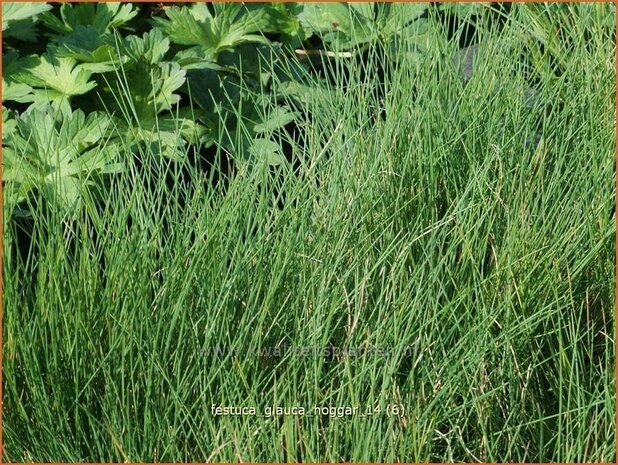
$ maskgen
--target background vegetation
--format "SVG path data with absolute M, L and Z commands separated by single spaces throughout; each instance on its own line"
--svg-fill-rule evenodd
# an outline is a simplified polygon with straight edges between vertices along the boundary
M 615 4 L 251 4 L 3 4 L 3 238 L 3 459 L 10 462 L 357 461 L 611 462 L 615 460 Z M 211 406 L 305 406 L 358 406 L 372 416 L 212 416 Z M 404 415 L 386 415 L 388 405 L 403 405 Z M 342 356 L 343 349 L 368 351 L 364 356 Z M 319 354 L 297 356 L 303 348 L 318 348 Z M 281 355 L 264 354 L 278 346 Z

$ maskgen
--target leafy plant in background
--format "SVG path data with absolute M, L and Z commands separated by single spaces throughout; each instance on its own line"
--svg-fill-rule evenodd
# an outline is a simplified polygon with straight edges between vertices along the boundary
M 170 43 L 156 30 L 144 33 L 143 37 L 132 35 L 123 38 L 116 31 L 136 16 L 137 11 L 132 4 L 92 4 L 84 3 L 76 5 L 63 4 L 60 10 L 60 17 L 50 13 L 42 17 L 43 23 L 57 33 L 55 42 L 50 47 L 56 55 L 78 61 L 86 69 L 102 74 L 96 81 L 102 108 L 116 116 L 119 133 L 128 135 L 137 152 L 144 148 L 139 145 L 145 145 L 152 153 L 176 159 L 182 158 L 176 148 L 184 143 L 178 132 L 189 135 L 186 126 L 194 126 L 191 118 L 184 117 L 188 112 L 173 114 L 169 112 L 180 100 L 179 94 L 173 93 L 185 83 L 185 72 L 175 63 L 164 59 Z
M 279 62 L 286 59 L 281 43 L 289 45 L 302 42 L 302 32 L 299 21 L 294 15 L 295 5 L 248 5 L 225 3 L 208 5 L 200 3 L 187 7 L 170 7 L 165 9 L 166 18 L 156 18 L 153 22 L 179 49 L 174 60 L 187 70 L 187 90 L 203 111 L 203 122 L 208 131 L 202 131 L 202 141 L 207 147 L 216 141 L 236 158 L 252 160 L 264 152 L 264 146 L 272 149 L 267 159 L 278 163 L 282 162 L 280 146 L 264 134 L 269 131 L 273 133 L 294 120 L 296 114 L 272 99 L 265 106 L 274 108 L 270 116 L 265 116 L 263 95 L 269 95 L 272 79 L 276 73 L 285 74 Z M 275 34 L 283 42 L 274 42 L 265 36 Z
M 63 4 L 53 9 L 47 4 L 27 4 L 18 7 L 7 4 L 4 28 L 26 21 L 30 24 L 29 41 L 36 37 L 35 21 L 39 20 L 49 40 L 45 54 L 21 57 L 17 51 L 7 52 L 8 65 L 4 74 L 5 100 L 31 104 L 29 110 L 50 104 L 67 114 L 74 108 L 74 97 L 90 95 L 94 98 L 82 98 L 78 106 L 85 111 L 102 110 L 114 111 L 125 121 L 118 124 L 138 141 L 155 148 L 154 152 L 178 159 L 182 158 L 175 147 L 188 142 L 210 146 L 216 142 L 233 155 L 251 160 L 258 151 L 251 149 L 252 140 L 259 139 L 262 147 L 265 134 L 260 128 L 274 132 L 293 121 L 297 114 L 273 98 L 267 104 L 275 109 L 264 108 L 260 94 L 269 92 L 274 77 L 289 79 L 290 71 L 299 79 L 305 71 L 293 60 L 285 61 L 295 47 L 304 47 L 311 36 L 320 36 L 326 47 L 334 47 L 336 42 L 349 47 L 401 32 L 408 24 L 397 24 L 400 6 L 345 4 L 204 4 L 164 7 L 165 18 L 156 17 L 151 20 L 154 29 L 141 36 L 119 37 L 120 29 L 128 29 L 139 12 L 132 4 L 108 3 Z M 169 111 L 181 101 L 177 91 L 182 91 L 202 109 L 200 113 L 185 104 L 174 113 Z M 408 23 L 422 14 L 427 6 L 419 4 L 405 17 Z M 338 24 L 336 35 L 326 29 Z
M 3 3 L 3 119 L 6 133 L 15 128 L 14 119 L 33 112 L 59 112 L 69 120 L 78 109 L 86 115 L 96 111 L 110 114 L 118 133 L 136 155 L 162 156 L 179 162 L 185 159 L 189 148 L 223 150 L 236 161 L 284 163 L 282 140 L 289 136 L 287 128 L 302 125 L 308 112 L 307 97 L 318 93 L 329 99 L 327 86 L 320 74 L 320 67 L 347 67 L 347 58 L 362 59 L 361 54 L 370 52 L 374 58 L 381 56 L 380 47 L 397 47 L 405 36 L 406 52 L 414 59 L 422 58 L 428 42 L 428 14 L 433 6 L 429 4 L 371 3 L 201 3 L 165 6 L 158 12 L 151 6 L 124 3 L 66 3 L 54 6 L 44 3 Z M 556 37 L 563 37 L 568 29 L 549 23 L 542 7 L 530 6 L 526 33 L 530 34 L 531 56 L 539 69 L 545 65 L 548 53 L 559 66 L 567 50 Z M 441 5 L 435 8 L 467 24 L 490 10 L 488 4 Z M 568 6 L 560 6 L 565 21 L 571 20 Z
M 36 112 L 59 112 L 69 121 L 78 109 L 87 114 L 96 111 L 109 113 L 118 131 L 135 153 L 163 156 L 178 161 L 184 160 L 189 144 L 205 148 L 215 145 L 239 161 L 243 159 L 254 162 L 261 159 L 272 165 L 284 162 L 280 140 L 285 134 L 284 127 L 297 121 L 299 114 L 282 100 L 281 96 L 294 97 L 294 92 L 317 83 L 306 79 L 311 67 L 296 60 L 294 49 L 312 48 L 306 39 L 320 37 L 324 47 L 354 47 L 401 32 L 408 24 L 397 24 L 398 6 L 336 4 L 321 6 L 314 4 L 198 4 L 163 7 L 164 16 L 151 19 L 152 30 L 139 16 L 140 7 L 118 3 L 68 3 L 53 7 L 48 4 L 9 4 L 3 4 L 5 36 L 17 41 L 4 45 L 3 102 L 15 111 L 3 114 L 8 131 L 14 117 Z M 34 49 L 21 47 L 19 41 L 34 41 L 41 34 L 48 39 L 43 51 L 23 55 L 24 51 Z M 417 19 L 427 7 L 418 5 L 408 11 L 407 22 Z M 278 95 L 273 86 L 282 81 L 289 81 Z M 341 24 L 336 34 L 326 28 Z M 138 30 L 143 34 L 124 34 Z
M 118 160 L 116 144 L 109 144 L 107 129 L 116 126 L 115 136 L 121 136 L 137 152 L 141 143 L 146 143 L 149 150 L 169 156 L 177 155 L 171 131 L 190 120 L 160 115 L 162 111 L 171 109 L 180 97 L 172 92 L 184 83 L 184 73 L 177 64 L 161 61 L 168 45 L 156 30 L 150 34 L 156 39 L 150 42 L 148 33 L 142 38 L 131 36 L 124 39 L 114 31 L 135 16 L 136 12 L 132 4 L 76 4 L 63 4 L 59 9 L 60 17 L 48 10 L 52 7 L 29 9 L 30 13 L 48 11 L 40 17 L 42 25 L 52 31 L 45 53 L 20 56 L 18 47 L 5 46 L 3 80 L 3 142 L 5 149 L 3 182 L 10 187 L 5 203 L 11 211 L 24 213 L 21 209 L 33 192 L 55 193 L 55 202 L 68 212 L 74 211 L 82 189 L 94 186 L 98 175 L 119 172 L 126 160 Z M 3 27 L 11 28 L 13 16 L 21 21 L 25 13 L 14 13 Z M 16 111 L 8 111 L 4 104 L 13 106 L 12 101 L 17 103 Z M 5 11 L 13 12 L 12 4 L 4 4 Z M 74 97 L 91 96 L 74 104 Z M 75 132 L 75 128 L 83 124 L 85 132 Z M 74 110 L 75 106 L 82 107 L 84 111 Z

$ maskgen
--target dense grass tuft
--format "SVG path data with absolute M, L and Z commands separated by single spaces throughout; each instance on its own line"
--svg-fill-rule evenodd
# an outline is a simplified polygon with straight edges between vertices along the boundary
M 615 48 L 599 28 L 584 26 L 564 42 L 558 71 L 550 73 L 519 58 L 530 53 L 524 7 L 518 5 L 502 29 L 479 33 L 474 73 L 466 84 L 452 59 L 458 45 L 432 30 L 425 56 L 409 54 L 406 40 L 348 65 L 327 89 L 310 91 L 304 102 L 306 120 L 291 146 L 288 163 L 275 166 L 236 163 L 233 175 L 217 183 L 197 167 L 140 154 L 141 166 L 133 165 L 136 154 L 126 152 L 128 170 L 102 199 L 86 199 L 76 220 L 65 221 L 51 209 L 42 209 L 33 221 L 31 239 L 20 232 L 20 223 L 5 218 L 3 233 L 3 423 L 6 461 L 71 461 L 432 462 L 449 461 L 570 462 L 615 461 L 615 217 Z M 337 418 L 312 415 L 314 406 L 381 408 L 374 416 Z M 257 408 L 257 416 L 212 416 L 211 405 Z M 260 416 L 266 406 L 305 406 L 307 416 Z M 383 413 L 393 403 L 405 407 L 401 418 Z M 363 356 L 341 356 L 342 349 L 370 351 Z M 308 348 L 322 351 L 312 355 L 298 353 Z

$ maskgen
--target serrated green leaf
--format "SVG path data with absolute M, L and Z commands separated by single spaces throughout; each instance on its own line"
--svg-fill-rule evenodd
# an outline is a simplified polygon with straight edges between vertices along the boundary
M 263 74 L 273 75 L 274 68 L 281 60 L 283 56 L 283 52 L 279 44 L 266 45 L 262 44 L 241 44 L 232 51 L 225 51 L 220 54 L 218 62 L 229 71 L 233 71 L 239 75 L 242 74 L 246 77 L 258 78 Z
M 21 103 L 32 102 L 32 87 L 24 83 L 18 82 L 14 79 L 20 73 L 27 72 L 27 70 L 35 64 L 35 60 L 31 58 L 21 58 L 17 52 L 8 52 L 3 54 L 2 101 L 17 101 Z
M 377 21 L 381 23 L 380 32 L 384 37 L 394 36 L 405 33 L 407 38 L 416 41 L 419 29 L 418 24 L 423 21 L 427 22 L 426 18 L 421 18 L 429 7 L 429 3 L 392 3 L 384 4 L 380 3 L 378 12 L 382 13 L 378 16 Z
M 168 19 L 154 18 L 154 24 L 158 27 L 169 37 L 172 42 L 182 45 L 197 45 L 206 50 L 210 50 L 214 51 L 216 49 L 217 41 L 211 26 L 211 17 L 204 18 L 200 21 L 195 17 L 190 8 L 185 7 L 181 8 L 174 6 L 166 8 L 165 12 Z M 193 7 L 194 12 L 199 6 Z
M 229 74 L 219 73 L 211 69 L 190 70 L 188 77 L 192 96 L 196 103 L 208 114 L 214 114 L 217 119 L 224 109 L 232 111 L 241 97 L 240 86 L 240 82 L 237 77 Z
M 174 61 L 178 63 L 184 70 L 201 69 L 208 69 L 220 71 L 226 71 L 225 68 L 213 61 L 211 57 L 206 55 L 202 49 L 197 47 L 192 48 L 179 51 L 174 58 Z
M 31 65 L 26 69 L 21 70 L 14 75 L 14 79 L 19 82 L 26 84 L 36 89 L 46 89 L 56 91 L 58 95 L 67 98 L 76 95 L 84 94 L 95 87 L 96 83 L 90 80 L 92 72 L 77 64 L 75 60 L 71 58 L 53 58 L 48 55 L 44 55 L 40 57 L 31 57 Z
M 428 3 L 379 3 L 369 2 L 361 3 L 357 2 L 343 3 L 311 3 L 302 3 L 303 9 L 299 16 L 302 26 L 311 33 L 319 34 L 324 41 L 333 49 L 349 49 L 379 40 L 388 41 L 395 35 L 400 34 L 424 13 L 428 7 Z
M 20 70 L 16 71 L 12 76 L 15 81 L 25 84 L 33 88 L 30 100 L 38 107 L 43 106 L 48 103 L 52 103 L 55 108 L 59 108 L 66 113 L 70 110 L 69 102 L 71 97 L 83 94 L 91 90 L 96 86 L 96 82 L 89 80 L 93 72 L 83 65 L 78 65 L 73 58 L 60 58 L 44 55 L 40 57 L 34 56 L 28 58 L 27 66 L 23 66 Z
M 154 30 L 149 33 L 145 33 L 142 37 L 130 36 L 124 41 L 123 52 L 128 58 L 121 71 L 112 79 L 108 79 L 103 89 L 103 93 L 109 97 L 110 107 L 115 111 L 120 111 L 124 116 L 125 120 L 131 121 L 131 125 L 138 127 L 144 123 L 147 127 L 162 112 L 170 109 L 179 102 L 180 96 L 175 92 L 185 84 L 186 72 L 177 62 L 160 62 L 169 47 L 169 41 L 163 37 L 160 31 Z
M 23 115 L 16 123 L 13 133 L 3 138 L 3 183 L 7 184 L 12 201 L 16 204 L 24 201 L 31 191 L 36 190 L 42 192 L 47 199 L 56 203 L 66 212 L 70 212 L 79 200 L 81 190 L 93 183 L 103 173 L 108 173 L 120 169 L 117 160 L 119 152 L 117 146 L 109 142 L 107 131 L 111 122 L 110 118 L 100 113 L 94 112 L 86 117 L 83 112 L 78 111 L 63 115 L 55 112 L 49 105 L 45 110 L 32 111 Z
M 340 28 L 349 31 L 351 24 L 351 19 L 349 7 L 343 3 L 324 3 L 324 4 L 309 2 L 311 3 L 304 3 L 302 11 L 299 15 L 299 19 L 302 25 L 316 32 L 328 32 Z
M 304 37 L 303 32 L 298 16 L 302 9 L 297 3 L 272 3 L 264 7 L 268 15 L 269 26 L 264 32 L 271 32 L 283 34 L 290 36 L 300 35 L 299 39 L 303 41 Z
M 191 133 L 193 128 L 195 128 L 195 123 L 175 117 L 171 115 L 163 115 L 145 125 L 135 126 L 122 122 L 119 127 L 120 131 L 128 135 L 129 141 L 136 151 L 142 152 L 145 151 L 149 156 L 162 157 L 177 161 L 182 161 L 186 159 L 186 152 L 187 142 L 193 137 L 197 137 L 197 134 Z
M 33 89 L 29 86 L 25 84 L 16 82 L 8 82 L 4 79 L 2 79 L 2 101 L 16 101 L 22 103 L 30 102 L 32 98 L 32 93 Z
M 270 27 L 268 12 L 263 8 L 257 8 L 241 4 L 229 3 L 213 3 L 214 16 L 205 4 L 198 3 L 188 7 L 179 8 L 174 6 L 166 8 L 167 19 L 159 18 L 154 18 L 154 24 L 159 28 L 176 44 L 198 47 L 206 60 L 215 61 L 219 53 L 225 50 L 229 50 L 243 43 L 254 42 L 268 43 L 267 39 L 257 33 L 266 31 Z
M 140 62 L 137 67 L 130 71 L 128 78 L 130 82 L 135 82 L 128 88 L 137 121 L 148 121 L 154 119 L 160 112 L 171 109 L 180 99 L 180 95 L 174 92 L 181 87 L 185 81 L 185 71 L 176 63 L 163 63 L 154 67 L 147 66 L 144 62 Z
M 161 63 L 160 72 L 157 80 L 153 82 L 153 89 L 151 94 L 153 103 L 157 111 L 168 110 L 180 100 L 180 95 L 173 93 L 184 84 L 186 72 L 176 63 Z
M 144 33 L 142 37 L 132 35 L 127 37 L 124 42 L 124 46 L 123 51 L 133 62 L 137 62 L 143 60 L 151 64 L 156 64 L 162 61 L 169 48 L 169 40 L 163 37 L 162 31 L 154 29 L 149 32 Z
M 253 129 L 256 133 L 261 133 L 270 132 L 281 128 L 295 120 L 298 116 L 298 112 L 292 112 L 289 108 L 282 106 L 277 106 L 268 114 L 265 120 L 255 125 Z
M 320 33 L 323 39 L 334 47 L 350 48 L 358 44 L 366 42 L 375 37 L 377 32 L 372 25 L 372 20 L 363 14 L 367 12 L 367 7 L 353 7 L 345 3 L 304 3 L 302 12 L 299 16 L 302 25 L 315 33 Z
M 117 52 L 116 47 L 112 45 L 109 36 L 100 34 L 93 26 L 84 26 L 78 25 L 73 32 L 62 36 L 59 41 L 57 46 L 51 46 L 55 56 L 62 58 L 70 58 L 82 63 L 83 68 L 95 73 L 99 73 L 112 71 L 121 60 Z
M 2 140 L 8 140 L 12 135 L 15 128 L 16 122 L 12 111 L 3 106 L 2 107 Z
M 105 33 L 126 23 L 137 15 L 137 11 L 132 4 L 128 3 L 123 4 L 117 3 L 99 2 L 101 3 L 63 3 L 60 9 L 60 18 L 49 12 L 43 14 L 39 17 L 47 27 L 61 34 L 73 31 L 79 26 L 91 26 L 100 33 Z
M 334 96 L 334 90 L 316 86 L 310 86 L 297 81 L 288 81 L 281 84 L 278 88 L 278 94 L 282 97 L 286 97 L 304 106 L 318 105 L 323 102 L 327 102 L 332 100 Z
M 38 39 L 38 35 L 35 23 L 31 18 L 27 20 L 17 21 L 11 23 L 7 30 L 2 33 L 3 38 L 14 38 L 26 42 L 36 42 Z
M 276 166 L 285 163 L 285 158 L 282 154 L 280 145 L 268 139 L 262 138 L 253 140 L 249 148 L 249 153 L 255 162 L 264 162 L 272 166 Z
M 148 153 L 173 159 L 179 160 L 187 141 L 196 141 L 199 137 L 194 119 L 200 116 L 200 111 L 192 112 L 188 109 L 174 110 L 181 97 L 174 92 L 185 83 L 185 71 L 176 63 L 162 63 L 158 65 L 150 65 L 141 59 L 135 66 L 126 72 L 127 82 L 135 83 L 123 89 L 111 87 L 103 90 L 108 95 L 114 94 L 121 95 L 121 100 L 109 105 L 115 111 L 124 116 L 118 124 L 119 132 L 126 135 L 132 143 L 140 144 L 142 148 L 147 147 Z
M 469 20 L 473 16 L 477 16 L 482 14 L 491 8 L 491 2 L 471 2 L 467 3 L 441 3 L 440 8 L 441 10 L 456 16 L 464 20 Z
M 18 21 L 26 19 L 31 19 L 32 17 L 49 10 L 53 7 L 47 3 L 31 2 L 2 2 L 2 29 L 4 32 L 12 21 Z
M 53 7 L 46 3 L 24 2 L 17 3 L 13 2 L 2 2 L 2 29 L 4 38 L 12 37 L 29 42 L 35 42 L 37 39 L 37 33 L 35 27 L 38 15 L 49 10 Z

